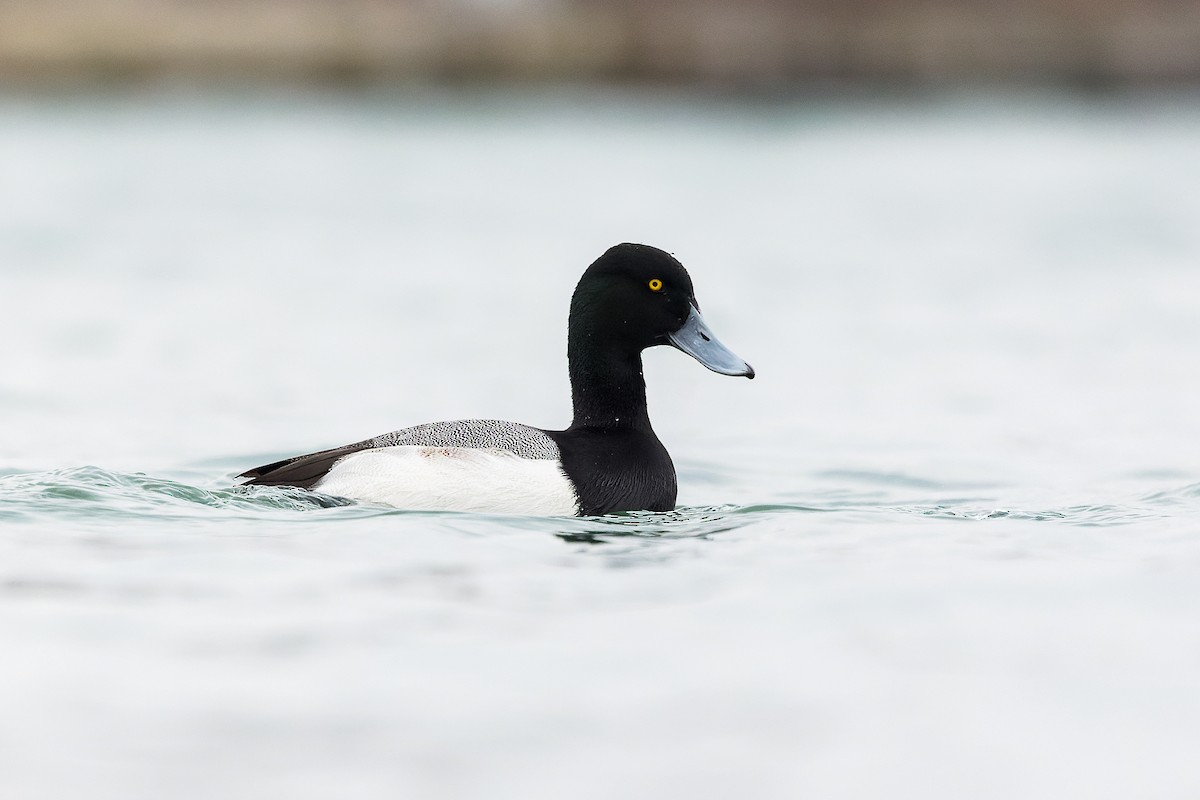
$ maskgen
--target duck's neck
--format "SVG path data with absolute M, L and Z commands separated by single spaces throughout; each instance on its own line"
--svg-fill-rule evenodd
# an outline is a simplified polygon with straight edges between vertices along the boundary
M 602 429 L 650 429 L 640 351 L 624 352 L 618 349 L 598 351 L 589 346 L 595 341 L 584 332 L 569 337 L 568 357 L 574 416 L 571 429 L 587 428 Z

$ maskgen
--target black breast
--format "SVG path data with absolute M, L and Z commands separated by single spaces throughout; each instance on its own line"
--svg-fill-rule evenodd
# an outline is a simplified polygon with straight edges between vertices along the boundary
M 560 449 L 563 468 L 577 491 L 582 516 L 635 510 L 668 511 L 674 509 L 677 493 L 676 475 L 670 456 L 651 430 L 573 428 L 565 431 L 546 431 Z

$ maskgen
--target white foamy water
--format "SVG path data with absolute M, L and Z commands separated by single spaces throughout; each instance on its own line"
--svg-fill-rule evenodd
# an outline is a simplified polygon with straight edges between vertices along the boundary
M 0 98 L 0 796 L 16 798 L 798 798 L 1189 798 L 1200 789 L 1200 251 L 1200 99 L 1187 94 L 1086 99 L 1067 95 L 811 98 L 769 102 L 563 91 L 341 96 L 144 93 Z M 229 489 L 240 469 L 432 420 L 486 416 L 557 428 L 570 421 L 565 355 L 566 303 L 582 269 L 610 244 L 630 239 L 665 247 L 688 265 L 713 330 L 759 371 L 755 382 L 716 376 L 674 350 L 646 355 L 652 419 L 680 468 L 680 509 L 673 514 L 573 520 L 416 513 L 318 503 L 304 492 Z

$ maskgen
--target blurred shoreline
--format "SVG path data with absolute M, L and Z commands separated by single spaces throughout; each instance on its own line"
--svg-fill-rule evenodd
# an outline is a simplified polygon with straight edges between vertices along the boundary
M 773 88 L 822 83 L 888 82 L 915 85 L 960 82 L 1059 82 L 1090 86 L 1187 84 L 1200 81 L 1200 3 L 1175 0 L 1028 0 L 1001 8 L 978 0 L 938 0 L 902 4 L 880 0 L 693 2 L 650 0 L 459 0 L 438 3 L 409 0 L 140 0 L 35 2 L 0 0 L 0 86 L 40 86 L 85 81 L 134 82 L 171 78 L 220 82 L 271 83 L 275 82 L 388 84 L 411 82 L 530 81 L 648 82 L 723 87 Z

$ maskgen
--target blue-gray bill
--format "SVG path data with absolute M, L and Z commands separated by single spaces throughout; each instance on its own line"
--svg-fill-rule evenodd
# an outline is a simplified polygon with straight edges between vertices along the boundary
M 693 306 L 684 324 L 668 337 L 672 345 L 693 357 L 712 371 L 725 375 L 742 376 L 753 379 L 756 374 L 751 366 L 721 343 L 710 330 L 697 309 Z

